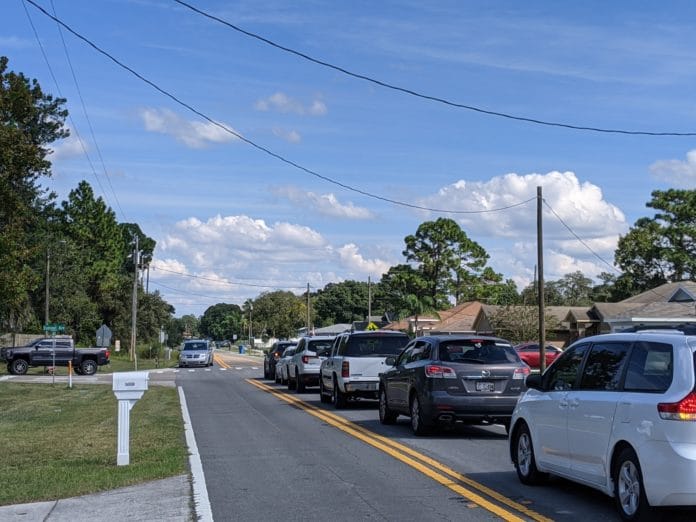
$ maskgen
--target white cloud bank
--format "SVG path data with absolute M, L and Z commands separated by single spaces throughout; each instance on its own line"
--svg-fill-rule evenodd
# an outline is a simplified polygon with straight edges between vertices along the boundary
M 147 108 L 140 111 L 140 115 L 147 131 L 160 133 L 171 136 L 188 147 L 196 149 L 201 149 L 212 143 L 223 143 L 238 140 L 237 137 L 212 123 L 193 120 L 186 120 L 170 109 L 162 108 Z M 221 124 L 229 129 L 240 134 L 228 124 Z
M 68 137 L 56 143 L 52 148 L 52 153 L 50 159 L 54 161 L 57 160 L 70 158 L 79 156 L 89 150 L 88 144 L 78 138 L 77 134 L 73 129 L 69 128 L 70 134 Z
M 687 153 L 685 161 L 675 160 L 661 160 L 657 161 L 650 166 L 650 170 L 654 177 L 660 180 L 671 184 L 676 187 L 688 189 L 692 189 L 696 188 L 696 150 L 692 150 Z
M 318 99 L 314 99 L 307 105 L 289 96 L 282 92 L 277 92 L 267 98 L 257 100 L 255 104 L 255 108 L 260 111 L 266 111 L 275 110 L 284 113 L 292 113 L 300 115 L 323 116 L 327 114 L 328 110 L 326 104 L 322 101 Z
M 323 194 L 319 194 L 309 191 L 304 191 L 294 187 L 278 187 L 272 191 L 277 195 L 286 198 L 292 202 L 305 208 L 326 216 L 357 220 L 366 220 L 375 218 L 375 214 L 367 208 L 354 206 L 353 202 L 341 203 L 333 193 Z

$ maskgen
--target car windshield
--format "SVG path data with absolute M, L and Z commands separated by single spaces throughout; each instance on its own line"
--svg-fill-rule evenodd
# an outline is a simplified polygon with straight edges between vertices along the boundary
M 207 350 L 206 344 L 202 342 L 193 342 L 191 343 L 185 343 L 184 346 L 184 351 L 191 351 L 195 350 L 199 351 L 203 350 Z
M 346 347 L 344 355 L 356 357 L 372 357 L 398 355 L 409 340 L 407 336 L 354 336 L 349 339 Z
M 441 361 L 448 362 L 455 362 L 481 364 L 497 364 L 516 363 L 520 361 L 519 357 L 511 345 L 499 341 L 491 340 L 472 339 L 470 340 L 457 340 L 441 343 L 439 349 L 439 356 Z
M 308 343 L 308 348 L 310 351 L 315 352 L 317 356 L 323 356 L 328 355 L 334 341 L 329 339 L 330 340 L 310 340 Z

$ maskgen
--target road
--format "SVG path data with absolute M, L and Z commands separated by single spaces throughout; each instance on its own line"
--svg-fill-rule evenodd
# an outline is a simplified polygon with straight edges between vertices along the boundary
M 178 372 L 176 382 L 184 388 L 205 474 L 214 520 L 417 520 L 560 520 L 617 521 L 612 499 L 596 491 L 555 477 L 539 488 L 520 485 L 509 459 L 506 434 L 502 426 L 462 427 L 424 437 L 414 437 L 404 416 L 394 426 L 381 426 L 375 402 L 363 401 L 341 411 L 320 403 L 316 388 L 304 394 L 289 393 L 286 388 L 263 380 L 261 360 L 219 352 L 214 368 Z M 693 520 L 694 511 L 687 512 L 667 511 L 669 520 Z

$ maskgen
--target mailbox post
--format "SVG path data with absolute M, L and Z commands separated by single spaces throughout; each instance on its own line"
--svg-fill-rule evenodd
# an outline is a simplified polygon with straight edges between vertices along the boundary
M 113 390 L 115 395 L 118 400 L 118 422 L 117 445 L 117 465 L 121 466 L 129 464 L 129 443 L 130 411 L 136 401 L 140 399 L 145 391 L 148 389 L 148 382 L 149 376 L 148 372 L 122 372 L 124 373 L 113 373 Z

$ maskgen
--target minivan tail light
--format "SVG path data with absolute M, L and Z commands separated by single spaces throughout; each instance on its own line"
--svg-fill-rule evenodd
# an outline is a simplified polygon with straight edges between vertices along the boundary
M 657 407 L 660 417 L 666 420 L 689 421 L 696 421 L 696 391 L 692 391 L 688 395 L 678 402 L 674 403 L 659 403 Z
M 342 363 L 341 370 L 341 374 L 342 378 L 347 378 L 350 376 L 350 372 L 349 361 L 345 360 Z
M 451 368 L 446 366 L 436 365 L 425 365 L 425 373 L 426 377 L 433 378 L 452 378 L 456 379 L 456 372 Z
M 527 366 L 519 368 L 515 368 L 515 369 L 513 373 L 513 380 L 523 379 L 527 378 L 525 377 L 530 374 L 530 368 Z

